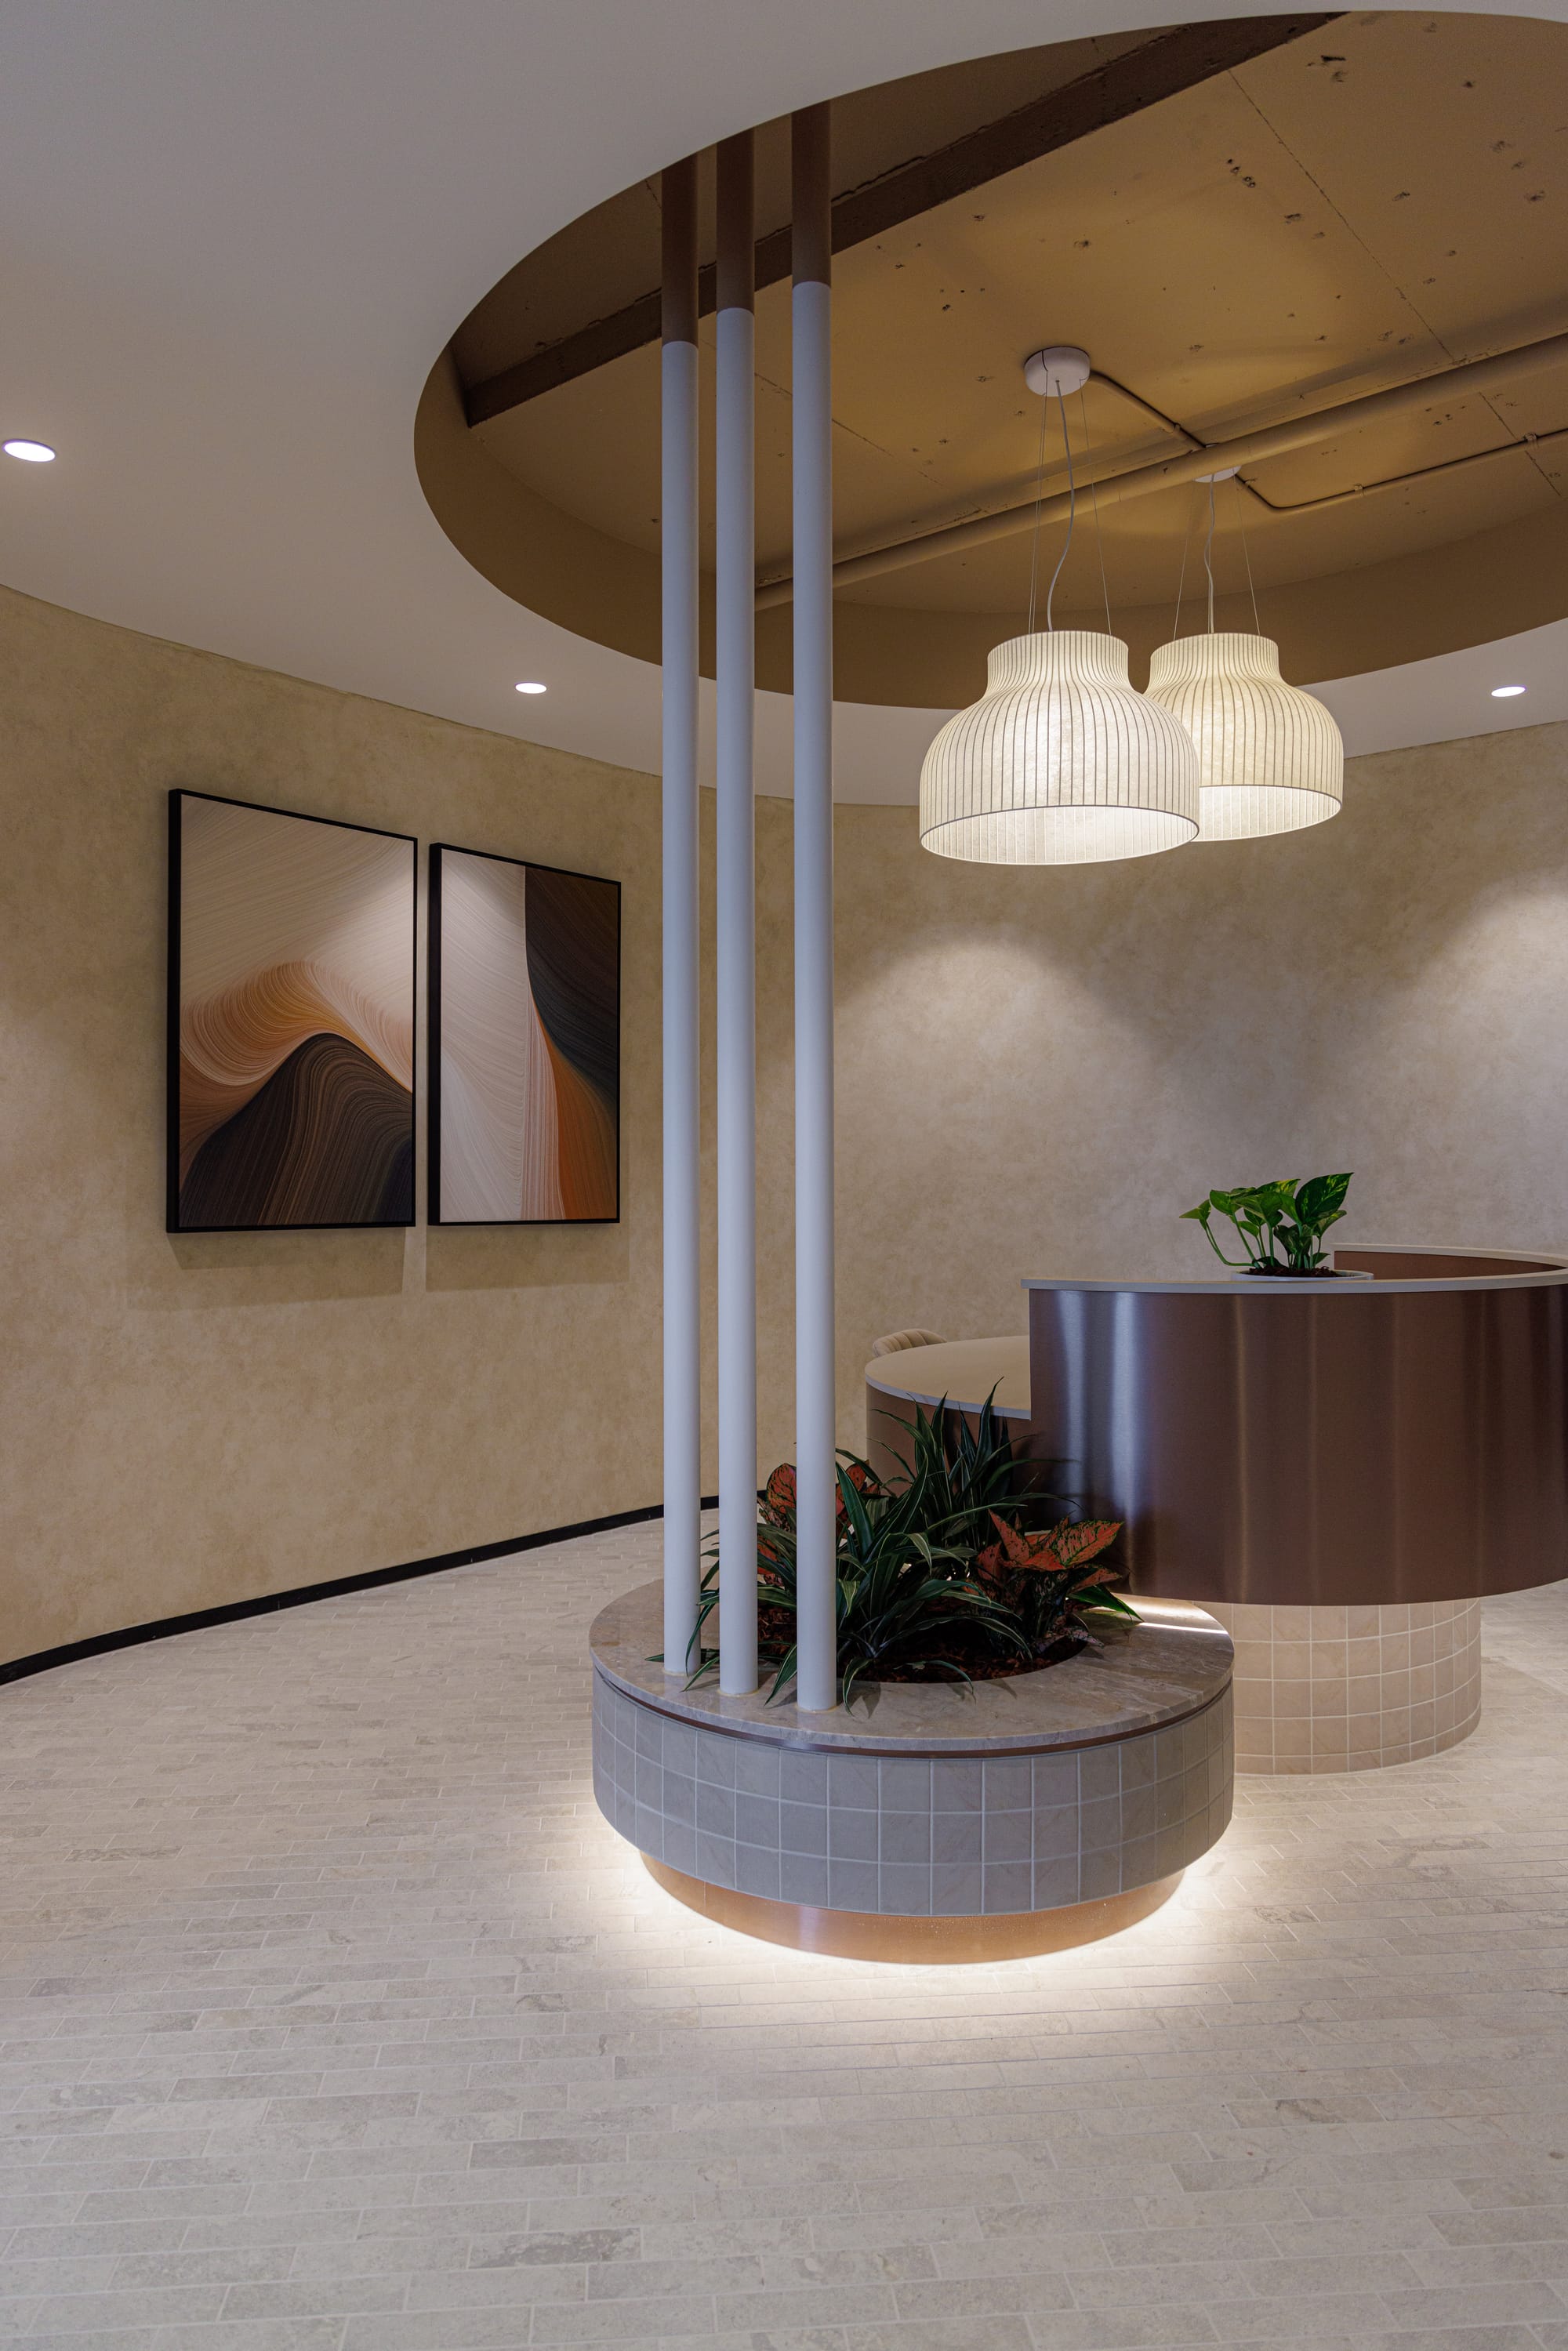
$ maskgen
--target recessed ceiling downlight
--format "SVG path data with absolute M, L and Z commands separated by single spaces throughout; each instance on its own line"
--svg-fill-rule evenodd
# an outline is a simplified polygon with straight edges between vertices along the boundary
M 1505 684 L 1490 690 L 1492 698 L 1512 698 L 1524 694 L 1527 690 L 1523 684 Z
M 542 695 L 548 691 L 547 686 L 542 683 L 535 681 L 517 682 L 515 690 L 520 694 L 529 695 Z
M 35 464 L 46 464 L 55 461 L 56 452 L 52 447 L 40 442 L 24 438 L 10 438 L 3 444 L 5 454 L 24 462 Z

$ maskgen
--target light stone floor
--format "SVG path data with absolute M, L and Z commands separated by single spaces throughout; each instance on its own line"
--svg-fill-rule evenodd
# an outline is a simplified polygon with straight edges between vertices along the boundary
M 1486 1707 L 1478 1734 L 1445 1755 L 1377 1774 L 1240 1782 L 1236 1823 L 1166 1910 L 1106 1946 L 984 1970 L 889 1970 L 778 1953 L 701 1923 L 664 1897 L 592 1808 L 584 1631 L 596 1606 L 653 1566 L 658 1533 L 643 1528 L 123 1652 L 0 1690 L 0 2344 L 74 2351 L 438 2351 L 606 2344 L 712 2351 L 1102 2351 L 1218 2344 L 1322 2351 L 1568 2351 L 1568 1588 L 1488 1606 Z

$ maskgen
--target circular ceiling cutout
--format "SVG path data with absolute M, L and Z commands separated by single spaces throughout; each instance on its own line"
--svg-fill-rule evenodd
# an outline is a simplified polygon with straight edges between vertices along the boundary
M 1042 346 L 1082 346 L 1093 372 L 1051 419 L 1044 530 L 1060 549 L 1064 417 L 1080 487 L 1079 526 L 1058 593 L 1058 621 L 1125 637 L 1137 675 L 1174 626 L 1206 626 L 1211 488 L 1216 625 L 1278 638 L 1288 677 L 1345 677 L 1490 641 L 1568 614 L 1568 300 L 1562 281 L 1568 151 L 1560 122 L 1568 28 L 1533 18 L 1402 14 L 1237 20 L 1053 45 L 897 80 L 834 105 L 836 685 L 845 700 L 928 707 L 972 701 L 991 644 L 1018 632 L 1027 604 L 1040 410 L 1023 366 Z M 528 254 L 473 311 L 433 371 L 417 420 L 416 452 L 424 494 L 451 539 L 492 583 L 559 625 L 643 660 L 659 659 L 659 187 L 632 186 Z M 785 121 L 758 131 L 758 684 L 788 692 L 789 674 L 789 135 Z M 705 160 L 705 252 L 713 254 L 711 162 Z M 711 479 L 704 489 L 705 563 L 712 568 Z M 711 369 L 704 434 L 712 459 Z

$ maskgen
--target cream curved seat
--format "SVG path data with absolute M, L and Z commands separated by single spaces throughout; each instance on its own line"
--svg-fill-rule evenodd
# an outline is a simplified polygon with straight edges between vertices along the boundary
M 940 1335 L 923 1329 L 912 1328 L 883 1335 L 873 1343 L 871 1353 L 873 1358 L 920 1346 L 943 1343 Z

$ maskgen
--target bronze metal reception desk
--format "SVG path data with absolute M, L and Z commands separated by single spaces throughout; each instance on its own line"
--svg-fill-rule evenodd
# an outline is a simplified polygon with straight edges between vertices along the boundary
M 974 1411 L 995 1382 L 1017 1447 L 1050 1465 L 1051 1482 L 1092 1514 L 1120 1517 L 1132 1590 L 1207 1606 L 1235 1636 L 1238 1768 L 1270 1771 L 1343 1770 L 1411 1760 L 1455 1742 L 1479 1719 L 1479 1598 L 1568 1576 L 1568 1258 L 1369 1245 L 1336 1252 L 1335 1266 L 1373 1279 L 1304 1286 L 1238 1279 L 1171 1283 L 1030 1280 L 1027 1381 L 1019 1340 L 960 1343 L 881 1357 L 866 1367 L 873 1460 L 918 1400 Z
M 1088 1510 L 1124 1519 L 1126 1554 L 1134 1590 L 1190 1599 L 1313 1605 L 1464 1599 L 1549 1583 L 1568 1575 L 1568 1259 L 1371 1247 L 1338 1252 L 1335 1266 L 1372 1272 L 1372 1281 L 1301 1285 L 1247 1280 L 1189 1283 L 1030 1282 L 1031 1418 L 1036 1447 L 1059 1462 Z

